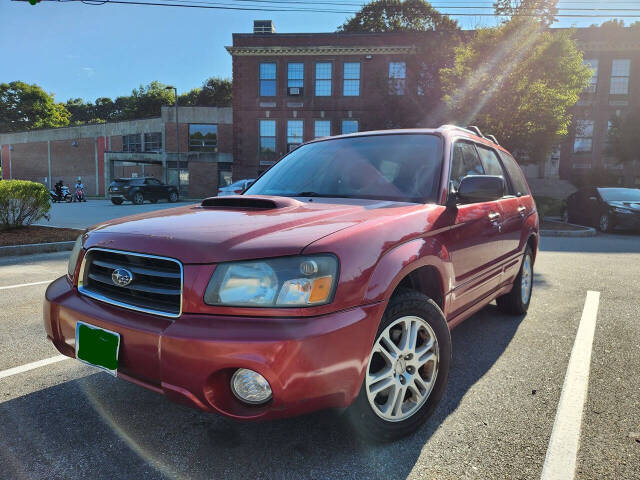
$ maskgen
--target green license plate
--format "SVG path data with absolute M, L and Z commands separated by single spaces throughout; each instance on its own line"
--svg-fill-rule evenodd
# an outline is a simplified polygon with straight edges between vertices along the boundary
M 117 375 L 119 346 L 120 344 L 120 334 L 110 331 L 78 321 L 76 324 L 76 358 L 81 361 L 104 370 L 115 376 Z

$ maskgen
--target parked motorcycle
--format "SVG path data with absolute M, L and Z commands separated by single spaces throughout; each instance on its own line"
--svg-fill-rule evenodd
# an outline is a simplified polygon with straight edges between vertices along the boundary
M 73 199 L 73 201 L 82 202 L 86 202 L 86 198 L 83 187 L 76 187 L 76 190 Z
M 68 187 L 64 185 L 60 187 L 59 192 L 53 191 L 55 190 L 50 190 L 50 198 L 53 203 L 62 202 L 71 203 L 73 199 Z

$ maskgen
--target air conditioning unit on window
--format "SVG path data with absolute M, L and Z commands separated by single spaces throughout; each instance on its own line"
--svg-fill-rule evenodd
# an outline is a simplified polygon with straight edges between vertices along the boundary
M 303 87 L 288 87 L 288 96 L 302 96 L 303 94 Z

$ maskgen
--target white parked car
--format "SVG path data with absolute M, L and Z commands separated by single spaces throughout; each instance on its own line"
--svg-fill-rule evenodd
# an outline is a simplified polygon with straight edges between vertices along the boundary
M 240 194 L 251 185 L 252 185 L 255 179 L 242 179 L 244 180 L 239 180 L 227 186 L 219 188 L 218 192 L 218 196 L 227 196 Z

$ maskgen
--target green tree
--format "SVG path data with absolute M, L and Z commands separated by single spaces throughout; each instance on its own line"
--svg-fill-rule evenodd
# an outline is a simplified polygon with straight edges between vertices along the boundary
M 186 93 L 179 96 L 179 101 L 180 105 L 189 106 L 201 106 L 222 107 L 231 106 L 232 102 L 232 80 L 212 77 L 204 81 L 202 88 L 195 88 Z
M 613 118 L 609 131 L 606 152 L 611 157 L 620 164 L 631 164 L 635 161 L 640 160 L 640 149 L 638 149 L 638 138 L 640 138 L 640 109 L 634 109 L 625 115 Z
M 53 128 L 69 125 L 70 115 L 63 104 L 55 102 L 53 94 L 49 94 L 36 84 L 29 84 L 19 81 L 0 84 L 0 132 L 13 132 L 43 128 Z
M 445 107 L 441 115 L 442 120 L 455 122 L 462 125 L 478 125 L 483 132 L 496 135 L 499 141 L 512 151 L 522 155 L 522 160 L 539 164 L 540 176 L 544 176 L 544 158 L 567 133 L 571 120 L 570 108 L 576 104 L 591 75 L 591 70 L 582 64 L 582 54 L 577 47 L 571 31 L 550 31 L 533 19 L 517 18 L 499 27 L 479 30 L 475 38 L 457 47 L 453 66 L 441 70 Z
M 449 17 L 440 13 L 424 0 L 375 0 L 362 7 L 360 11 L 337 29 L 342 32 L 383 32 L 406 31 L 455 30 L 459 29 L 457 22 Z
M 494 9 L 497 14 L 504 15 L 512 18 L 517 17 L 530 17 L 539 21 L 544 25 L 548 26 L 555 22 L 557 13 L 557 4 L 559 0 L 496 0 L 494 3 Z
M 138 89 L 134 89 L 128 103 L 125 107 L 125 114 L 127 119 L 144 118 L 160 116 L 162 105 L 171 105 L 175 103 L 175 98 L 174 91 L 165 89 L 168 86 L 157 81 L 153 81 L 146 86 L 141 85 Z

